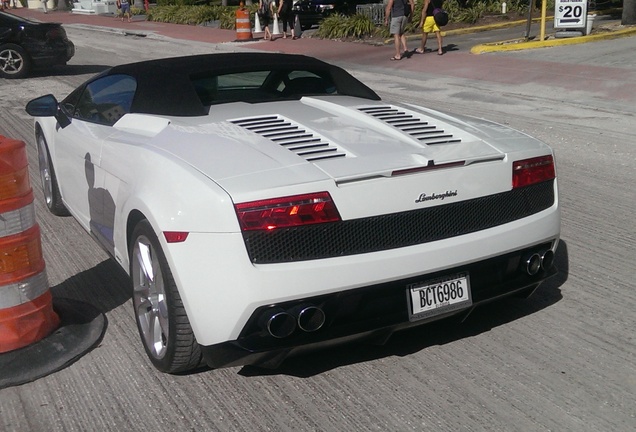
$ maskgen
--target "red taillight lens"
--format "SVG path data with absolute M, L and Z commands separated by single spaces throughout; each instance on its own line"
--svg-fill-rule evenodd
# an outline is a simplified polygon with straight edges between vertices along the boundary
M 65 39 L 66 35 L 65 30 L 61 27 L 56 27 L 58 28 L 53 28 L 47 31 L 46 35 L 45 36 L 47 40 L 52 40 Z
M 513 164 L 512 182 L 513 188 L 517 188 L 527 186 L 545 181 L 551 180 L 556 177 L 553 156 L 549 155 L 517 161 L 516 160 Z
M 341 221 L 340 216 L 328 192 L 317 193 L 262 200 L 236 204 L 235 207 L 239 221 L 242 230 L 270 230 L 278 228 L 298 226 L 311 224 Z

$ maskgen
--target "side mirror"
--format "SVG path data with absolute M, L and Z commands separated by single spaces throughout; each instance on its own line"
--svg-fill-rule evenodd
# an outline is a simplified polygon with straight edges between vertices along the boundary
M 28 102 L 26 106 L 26 111 L 30 116 L 38 117 L 55 116 L 57 112 L 58 108 L 58 103 L 56 99 L 53 95 L 49 94 L 44 96 L 39 97 Z
M 59 108 L 58 102 L 53 95 L 49 94 L 32 100 L 28 102 L 25 109 L 28 114 L 35 117 L 55 117 L 63 129 L 70 124 L 70 120 Z

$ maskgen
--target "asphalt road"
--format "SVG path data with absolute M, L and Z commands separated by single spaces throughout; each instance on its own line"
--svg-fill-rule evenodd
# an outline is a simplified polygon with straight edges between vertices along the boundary
M 528 300 L 508 300 L 479 309 L 460 325 L 445 322 L 398 334 L 384 346 L 353 345 L 288 360 L 280 369 L 231 368 L 174 376 L 158 373 L 149 363 L 138 340 L 126 277 L 72 219 L 51 217 L 42 203 L 31 121 L 22 108 L 30 98 L 50 92 L 60 97 L 105 66 L 146 58 L 229 49 L 272 49 L 278 42 L 237 46 L 96 32 L 84 27 L 66 26 L 79 52 L 67 67 L 20 81 L 0 81 L 0 134 L 26 141 L 51 290 L 56 296 L 73 298 L 96 306 L 108 316 L 108 329 L 100 345 L 71 366 L 31 383 L 0 390 L 0 431 L 213 431 L 217 430 L 328 431 L 376 430 L 381 431 L 631 431 L 636 429 L 636 369 L 635 322 L 636 298 L 634 276 L 636 153 L 634 70 L 636 56 L 634 38 L 528 52 L 474 56 L 460 39 L 446 41 L 456 47 L 443 57 L 423 55 L 393 65 L 388 47 L 377 47 L 368 55 L 344 55 L 333 42 L 330 50 L 317 42 L 305 49 L 345 66 L 385 97 L 435 106 L 453 113 L 475 115 L 507 124 L 544 140 L 556 150 L 563 217 L 562 240 L 556 259 L 561 272 Z

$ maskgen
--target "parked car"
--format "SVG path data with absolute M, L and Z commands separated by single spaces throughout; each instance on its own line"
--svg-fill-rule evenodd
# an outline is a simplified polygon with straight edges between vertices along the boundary
M 333 14 L 351 15 L 356 13 L 356 5 L 361 4 L 382 3 L 375 0 L 300 0 L 295 2 L 292 9 L 294 14 L 298 15 L 302 29 L 306 30 L 319 23 L 325 18 Z
M 29 74 L 32 69 L 57 65 L 64 65 L 76 54 L 74 44 L 68 39 L 65 31 L 61 24 L 37 22 L 2 11 L 0 11 L 0 78 L 22 78 Z
M 197 367 L 203 361 L 213 368 L 249 364 L 277 366 L 290 354 L 360 339 L 385 342 L 393 332 L 455 315 L 460 319 L 480 304 L 506 296 L 531 294 L 545 279 L 556 274 L 554 260 L 561 230 L 555 163 L 551 147 L 523 133 L 477 118 L 451 116 L 426 107 L 382 100 L 374 91 L 342 69 L 307 56 L 263 53 L 225 53 L 161 59 L 115 66 L 88 80 L 60 102 L 50 94 L 30 101 L 25 110 L 35 118 L 34 129 L 45 202 L 52 214 L 71 214 L 131 277 L 134 313 L 143 345 L 152 363 L 161 371 L 178 372 Z

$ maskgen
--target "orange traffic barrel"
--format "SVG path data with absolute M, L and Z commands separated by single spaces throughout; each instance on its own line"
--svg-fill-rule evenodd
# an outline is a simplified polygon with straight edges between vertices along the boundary
M 26 146 L 24 142 L 0 136 L 0 353 L 16 350 L 41 340 L 51 334 L 60 325 L 60 319 L 53 309 L 52 299 L 45 270 L 39 227 L 35 219 L 34 199 L 29 180 Z
M 250 18 L 250 14 L 248 10 L 243 6 L 236 10 L 236 33 L 237 41 L 241 41 L 252 40 L 252 35 Z

